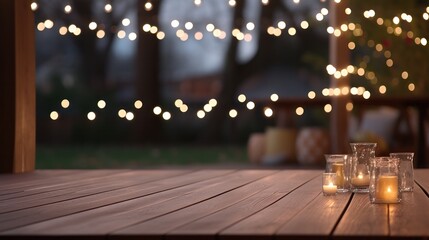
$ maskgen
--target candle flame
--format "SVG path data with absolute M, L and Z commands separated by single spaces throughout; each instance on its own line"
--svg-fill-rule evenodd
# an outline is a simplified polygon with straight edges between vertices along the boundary
M 358 177 L 359 179 L 363 179 L 363 175 L 361 174 L 359 174 Z
M 329 187 L 333 187 L 334 185 L 331 181 L 328 185 Z
M 387 189 L 387 192 L 392 192 L 391 188 L 389 186 Z

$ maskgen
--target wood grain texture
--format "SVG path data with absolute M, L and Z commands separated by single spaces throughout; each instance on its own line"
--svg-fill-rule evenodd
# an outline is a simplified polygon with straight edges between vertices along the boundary
M 278 230 L 283 225 L 304 208 L 317 196 L 320 194 L 321 188 L 321 181 L 320 174 L 318 171 L 315 175 L 310 176 L 319 176 L 309 181 L 308 180 L 310 179 L 303 176 L 296 177 L 291 181 L 296 183 L 297 188 L 292 191 L 284 197 L 270 206 L 258 212 L 222 231 L 219 235 L 219 239 L 252 239 L 256 237 L 258 239 L 271 239 Z
M 351 193 L 338 194 L 335 196 L 324 196 L 321 192 L 317 197 L 282 227 L 277 233 L 276 239 L 286 239 L 292 236 L 297 237 L 301 236 L 307 238 L 319 239 L 324 237 L 328 237 L 334 231 L 335 227 L 346 207 L 351 197 Z M 319 183 L 321 182 L 321 177 Z
M 389 204 L 389 222 L 390 236 L 399 237 L 429 237 L 429 199 L 423 191 L 419 187 L 415 186 L 414 192 L 402 192 L 402 199 L 401 203 L 397 204 Z
M 429 175 L 427 171 L 427 169 L 414 169 L 414 178 L 417 183 L 429 197 Z M 417 187 L 416 184 L 415 187 Z
M 266 208 L 284 197 L 297 187 L 297 185 L 301 185 L 304 182 L 308 181 L 316 176 L 316 174 L 320 174 L 320 172 L 314 172 L 308 171 L 295 179 L 288 181 L 273 181 L 271 186 L 256 194 L 242 201 L 222 210 L 173 230 L 166 235 L 166 239 L 211 239 L 223 230 Z
M 339 222 L 339 223 L 333 234 L 335 236 L 359 237 L 380 236 L 386 236 L 389 234 L 388 221 L 388 204 L 371 204 L 369 198 L 368 194 L 360 193 L 355 193 L 353 198 L 347 210 Z
M 80 180 L 74 181 L 69 184 L 63 183 L 56 184 L 46 187 L 34 187 L 21 193 L 33 193 L 30 195 L 21 196 L 5 199 L 7 200 L 0 200 L 0 213 L 4 213 L 39 206 L 45 205 L 88 196 L 112 191 L 143 184 L 165 178 L 178 175 L 186 171 L 165 171 L 141 171 L 125 172 L 116 174 L 112 171 L 106 177 L 105 173 L 102 177 L 85 178 L 85 180 Z
M 210 170 L 208 171 L 200 171 L 180 176 L 169 178 L 134 186 L 123 188 L 111 191 L 55 203 L 16 211 L 8 213 L 0 214 L 0 231 L 15 228 L 26 225 L 59 217 L 100 207 L 122 202 L 133 199 L 165 191 L 215 177 L 223 176 L 234 171 L 228 170 Z
M 29 233 L 37 235 L 37 233 L 43 234 L 47 232 L 51 234 L 70 235 L 78 234 L 83 235 L 106 234 L 112 231 L 146 220 L 163 215 L 168 213 L 197 203 L 216 196 L 224 192 L 241 186 L 272 173 L 272 171 L 263 171 L 247 170 L 249 171 L 231 172 L 226 176 L 219 176 L 215 178 L 197 181 L 191 184 L 184 186 L 176 187 L 169 190 L 146 196 L 135 198 L 114 204 L 92 209 L 87 211 L 41 223 L 28 226 L 11 232 Z M 206 172 L 207 177 L 210 173 Z M 173 181 L 169 183 L 175 184 Z
M 174 229 L 199 219 L 236 204 L 238 204 L 248 198 L 271 186 L 272 182 L 294 182 L 294 179 L 298 177 L 307 177 L 297 172 L 292 171 L 290 172 L 280 172 L 269 176 L 239 188 L 221 195 L 217 197 L 164 216 L 126 228 L 112 234 L 114 239 L 128 238 L 131 236 L 158 236 L 161 237 Z M 151 239 L 156 239 L 155 237 Z
M 0 109 L 2 109 L 2 114 L 0 114 L 0 172 L 15 173 L 30 172 L 34 170 L 35 164 L 35 152 L 36 148 L 35 137 L 35 48 L 34 14 L 29 7 L 31 0 L 14 1 L 10 0 L 0 1 L 0 20 L 6 28 L 2 30 L 8 34 L 2 34 L 2 40 L 0 44 L 0 64 Z
M 429 197 L 425 191 L 429 169 L 420 169 L 416 171 L 416 183 L 414 192 L 403 193 L 403 201 L 398 204 L 370 204 L 368 194 L 339 194 L 333 197 L 324 197 L 321 193 L 321 170 L 259 170 L 255 169 L 241 170 L 232 169 L 214 170 L 186 170 L 80 170 L 38 171 L 29 174 L 15 175 L 0 175 L 0 180 L 4 180 L 5 184 L 0 184 L 0 209 L 7 212 L 0 213 L 0 239 L 179 239 L 218 239 L 222 240 L 241 239 L 335 239 L 363 238 L 380 239 L 392 238 L 421 239 L 429 238 L 427 219 L 429 219 Z

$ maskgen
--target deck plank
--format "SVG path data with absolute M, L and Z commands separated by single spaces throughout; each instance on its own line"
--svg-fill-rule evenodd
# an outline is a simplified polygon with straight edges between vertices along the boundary
M 64 184 L 68 184 L 73 181 L 80 179 L 85 179 L 100 176 L 110 175 L 113 172 L 125 171 L 123 170 L 93 170 L 89 171 L 85 170 L 58 170 L 58 174 L 56 171 L 36 171 L 35 174 L 25 173 L 21 175 L 18 175 L 16 179 L 11 178 L 11 180 L 6 183 L 2 183 L 0 186 L 0 196 L 22 192 L 32 188 L 46 187 Z
M 315 239 L 328 238 L 335 228 L 336 225 L 346 208 L 352 194 L 348 193 L 338 194 L 335 196 L 323 196 L 323 194 L 319 194 L 312 202 L 290 220 L 276 233 L 276 239 L 287 239 L 291 237 L 303 237 L 307 239 Z M 320 177 L 319 186 L 320 187 L 321 178 Z
M 48 186 L 49 191 L 45 192 L 46 188 L 39 188 L 26 190 L 25 192 L 33 192 L 33 194 L 21 197 L 12 198 L 5 200 L 0 200 L 0 213 L 5 213 L 27 208 L 45 205 L 68 200 L 75 199 L 101 193 L 117 190 L 123 188 L 135 186 L 165 178 L 180 175 L 189 171 L 176 171 L 143 171 L 123 172 L 115 174 L 113 173 L 107 176 L 78 180 L 68 185 L 61 184 Z M 43 191 L 37 195 L 38 190 Z
M 191 184 L 148 196 L 94 209 L 81 213 L 71 215 L 18 229 L 14 231 L 5 232 L 4 234 L 9 234 L 18 233 L 22 234 L 29 233 L 34 235 L 41 234 L 48 234 L 73 235 L 77 234 L 82 235 L 106 234 L 112 231 L 146 220 L 163 215 L 214 197 L 222 193 L 249 183 L 265 176 L 273 173 L 273 171 L 265 171 L 245 170 L 247 171 L 232 172 L 228 175 L 202 181 L 197 181 Z
M 401 204 L 371 204 L 367 194 L 342 194 L 332 197 L 324 197 L 321 193 L 321 170 L 240 170 L 234 169 L 212 170 L 81 170 L 37 171 L 33 174 L 7 175 L 0 175 L 2 194 L 0 198 L 0 239 L 90 239 L 218 239 L 222 240 L 243 239 L 287 239 L 291 238 L 308 239 L 322 238 L 337 239 L 347 239 L 355 237 L 383 239 L 393 237 L 398 238 L 429 239 L 429 229 L 426 224 L 429 217 L 429 169 L 416 169 L 415 174 L 415 192 L 404 192 Z
M 429 199 L 419 186 L 415 186 L 415 187 L 413 192 L 402 192 L 402 199 L 401 203 L 397 204 L 389 204 L 389 216 L 390 232 L 390 236 L 399 237 L 412 237 L 415 239 L 429 237 L 428 217 L 429 215 Z
M 235 171 L 229 170 L 212 170 L 210 171 L 200 171 L 194 172 L 181 176 L 177 176 L 143 184 L 119 189 L 70 200 L 55 203 L 16 211 L 8 213 L 0 214 L 0 231 L 11 229 L 51 219 L 105 206 L 161 192 L 208 179 L 225 175 Z
M 355 193 L 351 202 L 346 212 L 341 219 L 333 233 L 334 237 L 363 237 L 386 236 L 389 234 L 388 223 L 388 204 L 371 204 L 369 198 L 368 194 L 359 193 Z
M 429 175 L 427 169 L 415 169 L 414 171 L 414 175 L 415 181 L 425 192 L 429 197 Z
M 219 238 L 222 239 L 248 239 L 252 236 L 258 239 L 272 239 L 275 233 L 282 226 L 312 201 L 319 195 L 321 190 L 320 179 L 316 177 L 308 182 L 304 182 L 302 186 L 297 185 L 298 188 L 294 190 L 283 198 L 266 208 L 231 226 L 221 232 Z
M 166 239 L 212 239 L 223 230 L 268 207 L 284 197 L 299 186 L 320 174 L 320 171 L 309 171 L 290 181 L 281 181 L 273 182 L 270 187 L 244 200 L 229 207 L 180 227 L 171 231 L 166 234 Z
M 132 226 L 113 233 L 109 238 L 116 239 L 129 239 L 133 237 L 137 238 L 141 236 L 152 239 L 162 239 L 163 235 L 172 230 L 186 224 L 212 214 L 242 201 L 258 193 L 271 186 L 272 182 L 293 182 L 293 180 L 303 173 L 299 171 L 293 171 L 287 172 L 283 171 L 270 176 L 266 177 L 257 181 L 214 198 L 206 201 L 155 219 L 138 224 Z
M 50 183 L 46 184 L 42 184 L 23 187 L 19 192 L 12 193 L 0 195 L 0 201 L 14 198 L 15 199 L 22 197 L 44 193 L 52 191 L 55 191 L 74 187 L 87 185 L 93 183 L 99 182 L 101 177 L 102 178 L 108 179 L 118 175 L 133 173 L 133 171 L 114 170 L 114 171 L 103 172 L 99 172 L 101 175 L 96 175 L 89 177 L 84 176 L 80 178 L 75 177 L 71 180 L 61 181 L 57 181 L 53 178 Z
M 287 222 L 300 211 L 304 208 L 320 194 L 321 190 L 321 177 L 317 177 L 307 182 L 301 182 L 297 184 L 297 188 L 283 198 L 266 208 L 256 213 L 224 230 L 220 234 L 219 239 L 272 239 L 275 233 Z M 301 186 L 298 184 L 304 184 Z

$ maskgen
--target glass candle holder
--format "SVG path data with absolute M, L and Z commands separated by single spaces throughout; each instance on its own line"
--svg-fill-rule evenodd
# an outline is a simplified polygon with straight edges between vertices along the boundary
M 376 143 L 350 143 L 351 148 L 353 153 L 352 156 L 351 164 L 350 183 L 350 187 L 353 192 L 361 193 L 365 193 L 369 192 L 369 186 L 370 178 L 369 171 L 370 159 L 375 157 L 375 149 L 377 145 Z
M 326 163 L 326 167 L 325 172 L 328 173 L 336 173 L 336 178 L 337 192 L 348 192 L 350 187 L 349 185 L 350 171 L 350 164 L 351 156 L 346 154 L 325 154 Z
M 402 153 L 390 153 L 390 157 L 396 158 L 400 160 L 399 174 L 400 178 L 400 190 L 403 192 L 409 191 L 413 191 L 414 185 L 413 161 L 413 159 L 414 153 L 410 152 L 404 152 Z
M 336 195 L 337 191 L 336 178 L 337 177 L 336 173 L 323 173 L 322 176 L 322 185 L 323 195 L 326 196 L 331 196 Z
M 369 195 L 371 203 L 399 203 L 401 200 L 401 192 L 399 186 L 400 179 L 399 174 L 399 168 L 400 160 L 396 158 L 386 157 L 376 157 L 371 159 L 370 170 L 370 178 Z

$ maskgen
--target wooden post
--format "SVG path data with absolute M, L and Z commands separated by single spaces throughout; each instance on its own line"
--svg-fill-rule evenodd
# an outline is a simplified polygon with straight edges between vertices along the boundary
M 2 24 L 2 32 L 0 40 L 0 130 L 0 172 L 7 173 L 16 173 L 33 171 L 35 166 L 35 58 L 35 39 L 34 16 L 30 8 L 31 1 L 27 0 L 2 0 L 0 3 L 0 21 Z
M 333 96 L 331 101 L 332 109 L 330 122 L 331 148 L 332 153 L 344 153 L 349 152 L 348 140 L 348 113 L 346 109 L 346 105 L 350 100 L 350 94 L 346 95 L 341 95 L 337 97 Z M 350 59 L 350 55 L 348 47 L 348 37 L 343 31 L 340 37 L 335 37 L 332 33 L 330 36 L 330 50 L 329 54 L 330 58 L 330 63 L 338 70 L 344 69 L 349 65 Z M 335 1 L 330 1 L 330 25 L 336 29 L 340 28 L 341 24 L 347 24 L 347 16 L 344 11 L 347 7 L 347 0 L 343 0 L 339 3 L 335 3 Z M 331 88 L 337 88 L 350 87 L 350 82 L 348 76 L 337 79 L 331 76 Z

